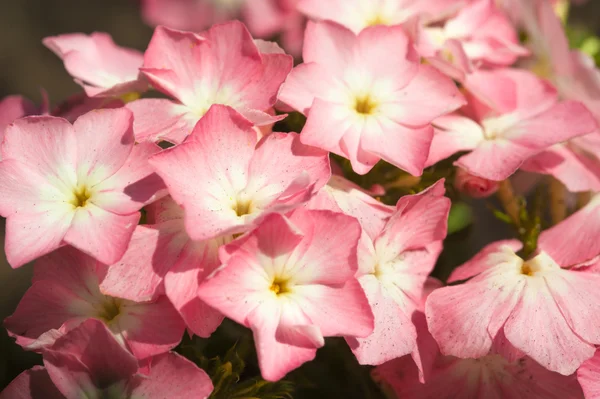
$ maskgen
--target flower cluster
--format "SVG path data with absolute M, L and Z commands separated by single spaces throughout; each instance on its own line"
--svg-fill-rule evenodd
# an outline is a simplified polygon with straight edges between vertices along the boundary
M 558 13 L 562 2 L 470 0 L 144 0 L 141 8 L 146 21 L 157 26 L 145 53 L 118 46 L 107 33 L 61 35 L 43 39 L 84 91 L 53 109 L 14 95 L 0 102 L 0 215 L 6 218 L 5 254 L 13 269 L 35 260 L 33 283 L 4 327 L 22 348 L 42 354 L 43 364 L 22 373 L 0 394 L 0 398 L 207 398 L 223 389 L 222 380 L 180 351 L 184 331 L 208 340 L 226 317 L 251 331 L 262 379 L 277 382 L 313 358 L 329 337 L 342 337 L 359 365 L 375 366 L 370 374 L 392 398 L 597 398 L 600 390 L 600 216 L 600 73 L 589 55 L 570 47 Z M 452 270 L 444 284 L 432 275 L 448 233 L 455 231 L 456 207 L 465 196 L 480 199 L 495 195 L 504 209 L 493 209 L 497 217 L 514 227 L 515 238 L 490 243 L 470 260 Z M 280 43 L 261 40 L 280 35 Z

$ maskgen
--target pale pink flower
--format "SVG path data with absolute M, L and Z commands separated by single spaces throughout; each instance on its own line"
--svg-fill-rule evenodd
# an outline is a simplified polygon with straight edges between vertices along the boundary
M 275 104 L 279 89 L 292 67 L 293 61 L 291 56 L 275 52 L 262 53 L 244 26 L 241 22 L 234 21 L 215 26 L 201 35 L 188 32 L 175 31 L 164 27 L 157 28 L 144 57 L 144 65 L 141 70 L 156 89 L 176 99 L 142 99 L 126 105 L 135 113 L 134 130 L 137 141 L 158 141 L 163 139 L 175 143 L 181 143 L 213 104 L 221 104 L 231 106 L 256 125 L 269 125 L 285 116 L 272 116 L 268 112 Z
M 116 98 L 109 99 L 102 97 L 89 97 L 84 92 L 80 92 L 69 97 L 52 109 L 51 115 L 63 118 L 72 123 L 73 123 L 81 116 L 91 111 L 99 109 L 110 109 L 123 107 L 125 103 L 122 99 Z
M 527 71 L 512 69 L 498 69 L 489 71 L 479 70 L 468 75 L 465 85 L 470 92 L 468 105 L 459 113 L 438 118 L 434 123 L 436 130 L 427 164 L 431 165 L 460 151 L 472 150 L 469 154 L 462 156 L 454 164 L 477 176 L 496 181 L 504 180 L 511 175 L 528 159 L 557 143 L 590 133 L 597 129 L 597 123 L 585 106 L 578 102 L 570 101 L 559 102 L 558 94 L 552 86 Z
M 525 260 L 516 255 L 514 251 L 518 246 L 501 242 L 490 244 L 476 257 L 454 271 L 448 281 L 453 282 L 470 278 L 465 284 L 436 289 L 427 299 L 426 310 L 429 329 L 440 346 L 442 354 L 465 358 L 477 358 L 489 354 L 493 340 L 502 335 L 515 347 L 547 369 L 566 375 L 574 373 L 583 362 L 593 356 L 596 345 L 600 344 L 600 331 L 597 327 L 597 316 L 600 311 L 600 295 L 597 288 L 600 284 L 600 275 L 586 263 L 575 264 L 563 261 L 559 264 L 545 251 L 552 252 L 541 239 L 540 250 L 533 258 Z M 580 242 L 571 242 L 565 252 L 574 256 L 583 249 Z M 570 258 L 563 254 L 562 259 Z
M 139 70 L 143 62 L 143 56 L 141 52 L 133 49 L 117 46 L 113 41 L 110 34 L 96 32 L 89 35 L 78 33 L 67 34 L 45 38 L 42 43 L 63 60 L 67 72 L 75 78 L 75 82 L 82 86 L 89 97 L 105 97 L 122 95 L 132 92 L 146 91 L 148 85 L 139 75 Z
M 454 185 L 457 190 L 473 198 L 486 198 L 494 194 L 498 188 L 498 183 L 490 180 L 473 175 L 461 168 L 457 168 L 454 180 Z
M 469 0 L 372 0 L 368 1 L 360 0 L 330 0 L 326 1 L 314 0 L 300 0 L 298 4 L 299 10 L 315 21 L 330 20 L 346 27 L 357 34 L 367 27 L 379 25 L 397 25 L 407 21 L 412 18 L 419 17 L 426 22 L 439 21 L 466 4 Z
M 96 320 L 88 320 L 56 341 L 54 345 L 43 353 L 44 367 L 37 366 L 20 374 L 0 395 L 0 399 L 46 399 L 101 398 L 109 397 L 128 399 L 142 398 L 151 399 L 182 399 L 191 398 L 206 399 L 213 390 L 212 382 L 206 373 L 189 360 L 173 352 L 157 355 L 149 360 L 150 366 L 148 373 L 142 374 L 138 372 L 138 361 L 118 343 L 104 325 Z
M 7 130 L 3 145 L 0 166 L 0 215 L 7 217 L 5 251 L 11 267 L 17 267 L 67 244 L 86 252 L 106 264 L 114 263 L 123 255 L 140 216 L 139 208 L 164 194 L 164 185 L 147 162 L 148 157 L 161 149 L 153 143 L 134 144 L 131 112 L 125 109 L 92 111 L 82 116 L 72 125 L 62 118 L 48 117 L 28 117 L 15 121 Z
M 150 162 L 165 182 L 173 199 L 185 209 L 184 222 L 189 236 L 195 240 L 205 240 L 223 235 L 243 233 L 256 227 L 267 214 L 275 212 L 286 212 L 304 203 L 321 187 L 326 184 L 331 174 L 328 155 L 325 151 L 301 144 L 299 134 L 272 133 L 257 143 L 252 124 L 231 108 L 215 104 L 199 122 L 192 133 L 184 143 L 152 157 Z
M 419 352 L 426 358 L 431 359 L 430 367 L 427 371 L 425 381 L 420 381 L 419 371 L 412 358 L 407 356 L 393 360 L 377 367 L 373 372 L 374 378 L 388 387 L 399 398 L 440 399 L 453 399 L 457 398 L 484 399 L 584 399 L 581 390 L 574 375 L 564 376 L 544 368 L 530 358 L 518 353 L 501 337 L 496 339 L 489 354 L 476 358 L 462 359 L 441 354 L 435 341 L 427 330 L 427 326 L 423 314 L 419 313 L 416 318 L 416 323 L 419 334 L 418 340 Z
M 200 298 L 237 322 L 253 330 L 261 373 L 266 380 L 273 381 L 284 377 L 289 371 L 314 358 L 317 348 L 322 347 L 326 336 L 367 336 L 373 331 L 373 316 L 361 287 L 354 276 L 357 270 L 356 249 L 360 233 L 360 226 L 354 218 L 342 214 L 325 211 L 306 210 L 301 208 L 295 211 L 287 218 L 278 214 L 270 214 L 257 229 L 226 246 L 220 253 L 220 258 L 223 263 L 214 276 L 207 279 L 199 288 Z
M 594 399 L 600 397 L 600 351 L 596 351 L 596 354 L 590 359 L 585 362 L 577 371 L 577 377 L 586 398 Z
M 17 343 L 27 349 L 36 350 L 47 348 L 58 338 L 88 319 L 93 318 L 105 323 L 117 340 L 138 358 L 142 359 L 168 351 L 180 342 L 184 329 L 184 322 L 167 298 L 163 296 L 151 301 L 137 303 L 132 301 L 105 295 L 100 291 L 99 282 L 106 273 L 107 267 L 88 256 L 72 248 L 63 248 L 38 260 L 34 267 L 33 284 L 24 295 L 13 315 L 7 318 L 4 323 L 11 336 L 16 337 Z
M 425 57 L 437 55 L 444 58 L 446 49 L 443 45 L 449 40 L 459 41 L 468 59 L 477 66 L 486 66 L 491 67 L 512 65 L 521 56 L 527 55 L 528 51 L 519 45 L 519 39 L 515 28 L 501 10 L 494 4 L 494 0 L 475 0 L 460 10 L 456 15 L 449 19 L 440 27 L 426 27 L 421 31 L 424 37 L 420 39 L 419 52 Z
M 197 293 L 199 284 L 220 265 L 218 257 L 218 250 L 221 245 L 232 241 L 232 236 L 224 236 L 204 241 L 195 241 L 190 238 L 185 230 L 183 209 L 168 196 L 145 207 L 147 224 L 137 226 L 126 253 L 119 262 L 109 267 L 99 287 L 104 294 L 136 301 L 147 301 L 165 293 L 185 321 L 189 329 L 195 334 L 202 337 L 208 337 L 221 323 L 223 316 L 200 300 Z
M 358 252 L 359 269 L 357 277 L 367 297 L 375 318 L 375 328 L 372 334 L 364 338 L 346 337 L 347 341 L 360 363 L 365 364 L 376 365 L 410 353 L 415 350 L 417 335 L 412 319 L 415 311 L 420 310 L 426 278 L 434 267 L 442 248 L 441 241 L 446 237 L 448 212 L 450 208 L 450 200 L 444 197 L 443 180 L 418 195 L 404 196 L 399 200 L 394 213 L 374 234 L 363 234 L 359 243 Z
M 422 65 L 407 36 L 400 26 L 392 27 L 379 26 L 365 29 L 357 36 L 342 26 L 328 22 L 308 24 L 303 53 L 304 63 L 294 69 L 283 86 L 280 100 L 309 116 L 300 138 L 303 143 L 319 147 L 350 159 L 354 170 L 361 174 L 367 173 L 381 158 L 415 175 L 421 174 L 427 157 L 433 134 L 430 122 L 437 117 L 454 110 L 464 104 L 464 99 L 452 81 L 429 65 Z

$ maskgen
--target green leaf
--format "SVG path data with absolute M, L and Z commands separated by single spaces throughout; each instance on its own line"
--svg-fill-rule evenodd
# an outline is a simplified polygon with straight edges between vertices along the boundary
M 463 202 L 453 203 L 450 211 L 448 221 L 448 235 L 455 233 L 464 229 L 471 225 L 473 222 L 473 213 L 471 207 L 467 204 Z

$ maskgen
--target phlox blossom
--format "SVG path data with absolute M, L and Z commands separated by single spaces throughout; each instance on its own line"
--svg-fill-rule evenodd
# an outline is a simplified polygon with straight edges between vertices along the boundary
M 400 26 L 391 27 L 381 26 L 367 28 L 357 35 L 342 26 L 329 22 L 309 23 L 306 30 L 303 54 L 304 63 L 294 69 L 284 84 L 280 96 L 281 101 L 307 115 L 308 119 L 301 133 L 301 141 L 306 144 L 319 147 L 350 159 L 355 173 L 366 174 L 381 158 L 415 175 L 421 175 L 433 136 L 432 120 L 464 105 L 464 100 L 452 80 L 445 76 L 429 65 L 422 65 L 408 37 Z
M 65 67 L 69 74 L 75 78 L 75 82 L 82 86 L 89 97 L 104 97 L 124 95 L 133 92 L 146 91 L 148 84 L 139 74 L 139 70 L 143 62 L 143 56 L 141 52 L 133 49 L 121 47 L 116 45 L 108 33 L 95 32 L 90 35 L 79 33 L 73 33 L 50 37 L 46 37 L 43 41 L 44 45 L 50 49 L 63 60 Z
M 328 155 L 325 151 L 301 143 L 297 133 L 273 133 L 264 137 L 257 143 L 256 134 L 252 129 L 252 124 L 231 108 L 215 104 L 200 121 L 185 142 L 152 157 L 150 162 L 165 182 L 173 199 L 184 208 L 184 219 L 187 232 L 193 240 L 205 240 L 219 236 L 243 233 L 256 227 L 265 216 L 274 212 L 286 212 L 308 201 L 319 188 L 326 184 L 331 174 Z
M 293 61 L 291 56 L 277 52 L 262 53 L 244 25 L 236 21 L 216 25 L 206 32 L 199 34 L 172 30 L 164 27 L 157 27 L 145 55 L 142 71 L 155 88 L 175 99 L 140 99 L 127 105 L 135 114 L 134 129 L 137 141 L 154 141 L 165 140 L 175 143 L 181 143 L 213 104 L 221 104 L 231 106 L 256 125 L 267 125 L 283 118 L 283 116 L 272 116 L 268 111 L 275 105 L 279 89 L 292 67 Z
M 114 263 L 123 255 L 140 216 L 139 208 L 165 194 L 164 185 L 147 162 L 149 156 L 159 151 L 159 147 L 152 143 L 135 144 L 132 129 L 132 114 L 126 108 L 95 110 L 82 116 L 72 125 L 62 118 L 44 116 L 19 119 L 8 127 L 2 147 L 2 160 L 0 164 L 0 214 L 7 218 L 5 251 L 11 267 L 17 267 L 65 245 L 71 245 L 91 255 L 105 264 Z
M 489 245 L 475 258 L 456 269 L 450 277 L 449 282 L 468 279 L 467 283 L 436 289 L 427 299 L 426 312 L 429 329 L 439 345 L 442 354 L 465 358 L 477 358 L 488 354 L 495 338 L 503 333 L 509 343 L 547 369 L 566 375 L 574 373 L 581 364 L 595 354 L 595 345 L 600 344 L 600 333 L 597 327 L 597 315 L 600 310 L 600 295 L 597 288 L 600 284 L 600 276 L 587 263 L 575 264 L 562 260 L 560 264 L 547 254 L 543 245 L 535 256 L 524 260 L 513 252 L 521 246 L 513 243 L 497 242 Z M 577 254 L 579 245 L 573 241 L 567 251 L 572 254 Z
M 468 75 L 465 85 L 469 92 L 469 104 L 461 109 L 460 113 L 444 116 L 433 122 L 436 129 L 427 164 L 431 165 L 460 151 L 471 150 L 471 152 L 459 158 L 455 164 L 473 175 L 498 182 L 509 177 L 528 159 L 557 143 L 590 133 L 597 129 L 597 123 L 583 104 L 573 101 L 559 101 L 558 94 L 551 85 L 527 71 L 506 68 L 491 70 L 479 70 Z
M 95 319 L 105 323 L 117 340 L 138 358 L 142 359 L 168 351 L 180 342 L 185 324 L 167 298 L 163 296 L 151 301 L 137 303 L 132 301 L 105 295 L 100 291 L 99 281 L 106 272 L 107 267 L 75 249 L 66 247 L 39 259 L 34 266 L 33 284 L 24 295 L 14 313 L 6 319 L 4 324 L 10 335 L 16 337 L 18 344 L 29 350 L 42 350 L 51 345 L 57 338 L 67 333 L 87 319 Z
M 315 357 L 317 348 L 323 347 L 325 336 L 367 336 L 373 331 L 373 316 L 363 291 L 354 276 L 357 270 L 356 249 L 360 233 L 360 226 L 354 218 L 338 213 L 298 208 L 287 218 L 278 214 L 268 215 L 257 229 L 225 246 L 219 255 L 223 265 L 210 277 L 203 282 L 198 291 L 201 299 L 235 321 L 253 330 L 262 377 L 270 381 L 278 380 L 294 369 Z
M 158 399 L 182 399 L 191 398 L 206 399 L 213 390 L 212 382 L 206 373 L 189 360 L 173 352 L 158 355 L 149 360 L 149 372 L 143 374 L 138 371 L 138 361 L 118 343 L 102 323 L 92 319 L 85 322 L 57 340 L 51 348 L 45 350 L 43 354 L 44 367 L 36 366 L 22 373 L 0 393 L 0 399 L 77 399 L 81 398 Z

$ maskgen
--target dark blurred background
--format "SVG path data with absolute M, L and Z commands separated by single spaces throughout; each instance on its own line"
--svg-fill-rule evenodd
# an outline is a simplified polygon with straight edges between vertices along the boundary
M 138 1 L 132 0 L 0 0 L 0 98 L 13 94 L 21 94 L 39 104 L 41 100 L 40 89 L 46 89 L 52 107 L 71 95 L 81 91 L 64 69 L 61 60 L 42 45 L 41 40 L 45 37 L 64 33 L 104 31 L 110 33 L 117 44 L 144 51 L 152 34 L 152 29 L 144 24 L 140 18 Z M 453 262 L 458 258 L 467 259 L 487 242 L 507 237 L 508 232 L 499 229 L 488 211 L 484 208 L 475 210 L 475 222 L 473 227 L 464 233 L 453 236 L 452 240 L 464 241 L 457 247 L 468 248 L 468 253 L 452 254 Z M 0 320 L 11 314 L 29 284 L 32 270 L 31 264 L 13 271 L 0 253 Z M 37 355 L 22 351 L 6 334 L 4 329 L 0 327 L 0 390 L 19 373 L 40 360 Z M 590 0 L 586 6 L 573 9 L 571 13 L 572 23 L 600 32 L 600 0 Z M 4 224 L 3 219 L 0 223 L 0 239 L 4 241 Z

